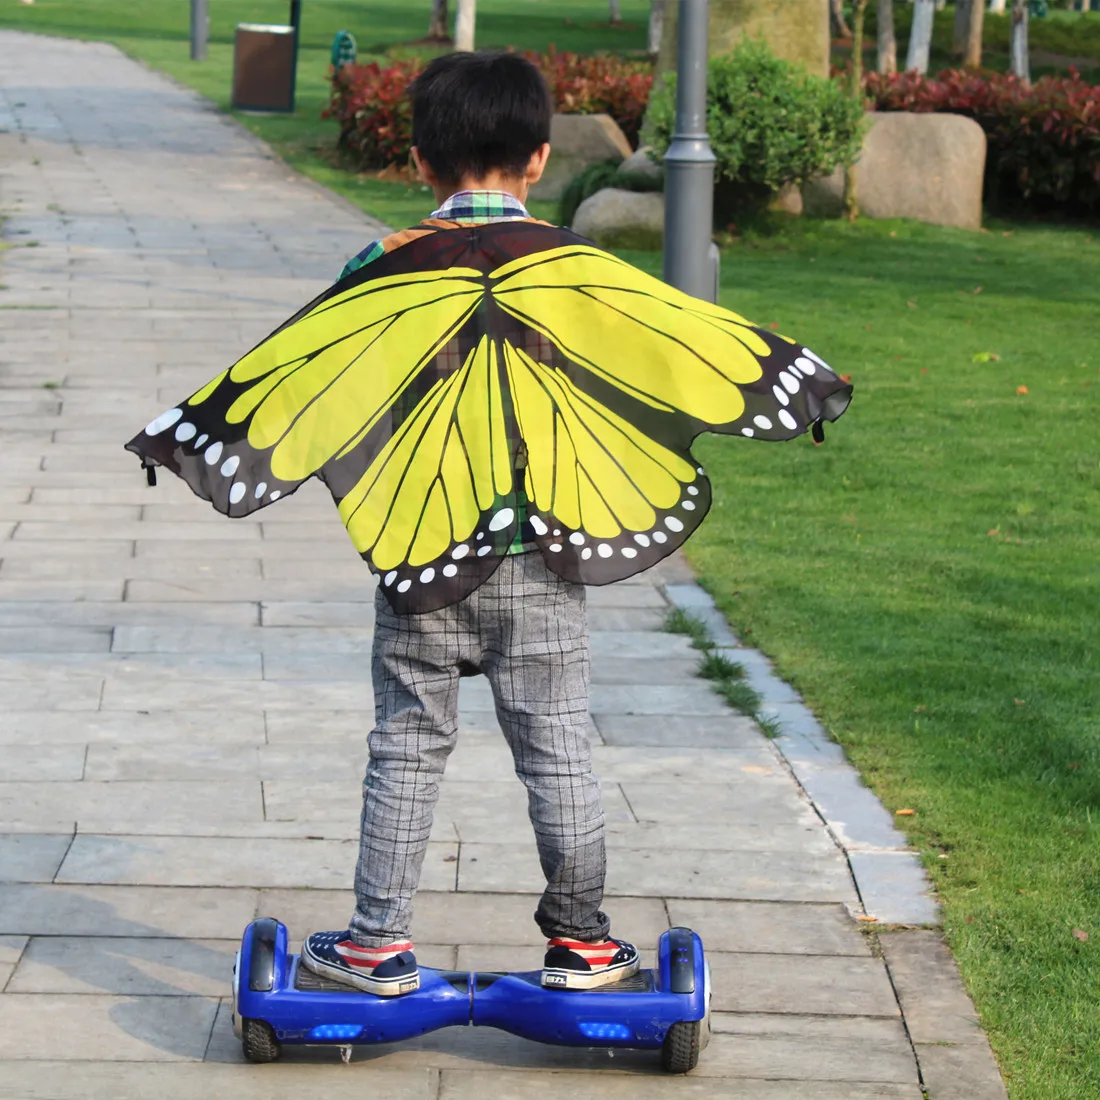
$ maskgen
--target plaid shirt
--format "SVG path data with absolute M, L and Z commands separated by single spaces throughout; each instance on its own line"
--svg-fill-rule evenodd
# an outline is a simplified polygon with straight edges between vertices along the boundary
M 522 202 L 508 192 L 482 190 L 468 190 L 454 193 L 429 218 L 454 222 L 464 225 L 526 220 L 531 217 Z M 517 512 L 520 520 L 516 535 L 507 550 L 508 554 L 523 553 L 537 549 L 533 531 L 527 520 L 527 499 L 522 489 L 516 489 Z M 338 278 L 344 278 L 384 255 L 386 251 L 381 238 L 369 244 L 346 263 Z M 498 501 L 497 506 L 506 502 Z
M 429 218 L 451 221 L 466 225 L 523 220 L 528 220 L 531 216 L 521 202 L 510 193 L 497 191 L 467 191 L 458 192 L 447 199 L 439 208 L 432 212 Z M 383 241 L 379 239 L 370 243 L 346 264 L 340 274 L 341 279 L 349 275 L 384 255 Z

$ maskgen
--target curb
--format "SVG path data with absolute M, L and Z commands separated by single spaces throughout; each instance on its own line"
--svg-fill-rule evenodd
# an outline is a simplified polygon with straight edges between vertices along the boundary
M 770 740 L 846 858 L 864 910 L 882 925 L 938 925 L 940 910 L 919 857 L 895 827 L 891 815 L 868 787 L 793 688 L 776 676 L 767 657 L 760 651 L 742 646 L 709 594 L 695 583 L 667 583 L 662 586 L 667 599 L 675 607 L 703 621 L 716 647 L 716 652 L 744 667 L 747 681 L 762 699 L 761 712 L 779 722 L 782 733 Z

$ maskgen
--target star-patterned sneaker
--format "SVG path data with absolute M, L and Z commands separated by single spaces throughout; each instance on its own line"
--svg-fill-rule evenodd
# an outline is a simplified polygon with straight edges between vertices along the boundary
M 313 933 L 304 941 L 301 954 L 302 964 L 313 972 L 376 995 L 393 996 L 416 991 L 419 987 L 419 976 L 413 945 L 410 941 L 399 941 L 380 947 L 362 947 L 352 940 L 349 931 Z
M 635 946 L 623 940 L 611 939 L 597 943 L 592 943 L 564 938 L 549 939 L 541 980 L 544 987 L 571 990 L 587 990 L 620 981 L 633 975 L 639 970 L 639 956 Z

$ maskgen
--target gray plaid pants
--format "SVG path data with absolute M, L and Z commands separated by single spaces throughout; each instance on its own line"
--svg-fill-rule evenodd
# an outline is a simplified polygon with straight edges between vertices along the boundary
M 527 788 L 530 816 L 547 885 L 534 917 L 544 935 L 598 941 L 607 937 L 611 923 L 600 910 L 605 876 L 604 818 L 587 735 L 589 656 L 584 588 L 551 574 L 538 552 L 507 556 L 491 579 L 459 604 L 418 616 L 397 616 L 378 592 L 372 666 L 377 722 L 369 738 L 370 758 L 364 782 L 360 850 L 355 880 L 357 907 L 349 926 L 354 940 L 363 946 L 378 946 L 409 937 L 414 893 L 418 885 L 444 769 L 458 735 L 457 703 L 460 673 L 479 668 L 490 682 L 500 723 L 513 755 L 516 773 Z

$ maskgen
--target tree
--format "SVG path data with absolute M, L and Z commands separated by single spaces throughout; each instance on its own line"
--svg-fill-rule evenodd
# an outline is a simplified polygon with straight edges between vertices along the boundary
M 455 24 L 455 51 L 474 51 L 475 43 L 476 0 L 457 0 L 457 8 Z
M 897 69 L 897 45 L 894 18 L 893 0 L 879 0 L 878 5 L 877 28 L 877 71 L 884 74 L 895 73 Z
M 666 0 L 651 0 L 648 28 L 648 52 L 651 57 L 656 57 L 660 50 L 663 28 Z
M 867 4 L 868 0 L 853 0 L 853 28 L 851 93 L 856 102 L 861 102 L 863 97 L 863 56 L 864 24 Z M 856 166 L 852 164 L 845 172 L 844 209 L 850 221 L 854 221 L 859 215 Z
M 922 74 L 926 73 L 928 68 L 935 11 L 935 0 L 914 0 L 914 9 L 905 69 Z
M 1011 72 L 1026 83 L 1030 83 L 1028 28 L 1028 0 L 1014 0 L 1012 13 L 1011 44 Z
M 429 38 L 438 40 L 449 39 L 448 18 L 448 0 L 433 0 L 428 34 Z
M 833 33 L 844 38 L 852 38 L 852 33 L 845 20 L 843 12 L 843 0 L 829 0 L 830 24 Z
M 620 0 L 609 0 L 609 22 L 612 24 L 620 24 L 622 20 Z
M 971 11 L 973 4 L 973 0 L 956 0 L 955 14 L 953 32 L 953 53 L 960 56 L 965 52 L 967 45 Z
M 967 40 L 963 63 L 966 68 L 977 69 L 981 67 L 982 61 L 983 30 L 985 9 L 982 0 L 972 0 L 968 27 Z

